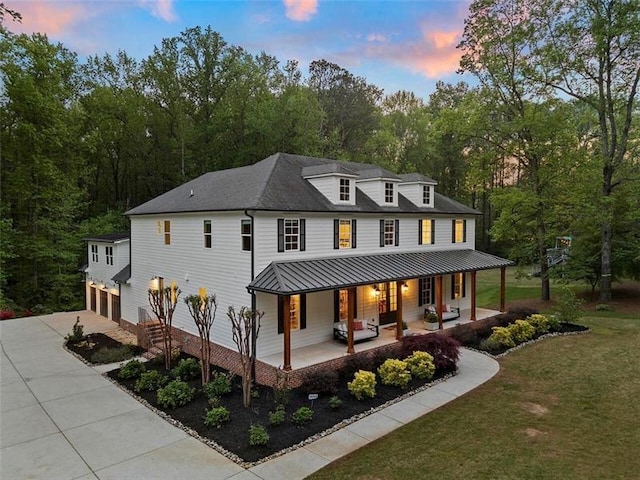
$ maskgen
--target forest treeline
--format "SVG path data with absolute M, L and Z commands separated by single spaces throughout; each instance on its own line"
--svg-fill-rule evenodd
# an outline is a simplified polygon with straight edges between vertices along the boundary
M 473 3 L 462 43 L 461 69 L 477 76 L 477 86 L 439 82 L 434 92 L 424 99 L 409 91 L 387 92 L 336 64 L 320 59 L 303 68 L 295 61 L 282 62 L 265 52 L 256 55 L 228 42 L 210 28 L 194 27 L 161 42 L 146 59 L 134 59 L 124 51 L 80 60 L 74 52 L 40 34 L 11 34 L 12 13 L 1 5 L 0 74 L 2 79 L 0 125 L 1 204 L 0 241 L 0 308 L 46 311 L 83 308 L 79 268 L 86 260 L 84 237 L 128 229 L 123 212 L 205 172 L 252 164 L 278 151 L 379 164 L 398 173 L 419 172 L 438 180 L 438 191 L 480 210 L 476 248 L 504 255 L 523 264 L 539 263 L 544 280 L 551 276 L 543 257 L 558 235 L 574 236 L 572 263 L 563 273 L 603 286 L 605 292 L 616 277 L 640 276 L 640 177 L 638 156 L 637 89 L 640 65 L 638 6 L 634 1 L 578 2 L 580 8 L 595 7 L 589 17 L 572 2 L 553 2 L 565 6 L 566 24 L 557 26 L 567 46 L 559 49 L 556 38 L 539 38 L 524 19 L 519 30 L 505 19 L 503 8 L 526 8 L 537 15 L 536 21 L 552 20 L 543 0 L 479 1 Z M 578 39 L 593 38 L 595 51 L 579 47 Z M 610 7 L 606 18 L 612 28 L 603 28 L 600 4 Z M 548 281 L 543 283 L 542 297 L 549 297 Z M 605 55 L 606 71 L 597 61 Z M 531 42 L 548 48 L 531 49 Z M 597 69 L 585 76 L 584 67 Z M 599 47 L 605 37 L 607 48 Z

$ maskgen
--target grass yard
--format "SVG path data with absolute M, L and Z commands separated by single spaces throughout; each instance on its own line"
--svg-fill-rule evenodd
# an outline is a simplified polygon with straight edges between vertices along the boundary
M 496 377 L 476 390 L 334 463 L 313 475 L 311 479 L 458 479 L 564 479 L 638 478 L 640 470 L 640 354 L 640 320 L 591 317 L 582 322 L 593 329 L 588 334 L 548 339 L 515 352 L 500 360 L 501 370 Z

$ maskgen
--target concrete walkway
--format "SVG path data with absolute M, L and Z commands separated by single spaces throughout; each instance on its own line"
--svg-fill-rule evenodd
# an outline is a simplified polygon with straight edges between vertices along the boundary
M 498 372 L 498 362 L 483 355 L 464 349 L 459 366 L 459 375 L 371 415 L 304 447 L 246 470 L 162 419 L 101 376 L 99 370 L 86 365 L 62 348 L 63 341 L 79 314 L 86 334 L 114 329 L 114 323 L 91 312 L 69 312 L 0 322 L 0 479 L 184 479 L 301 479 L 339 458 L 458 397 L 488 380 Z

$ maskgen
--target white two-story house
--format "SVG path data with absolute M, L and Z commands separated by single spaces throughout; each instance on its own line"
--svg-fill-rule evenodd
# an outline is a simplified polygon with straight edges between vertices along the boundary
M 185 295 L 207 292 L 217 296 L 218 314 L 211 335 L 221 357 L 229 357 L 235 349 L 226 312 L 229 306 L 248 306 L 264 312 L 257 342 L 257 360 L 277 358 L 284 370 L 296 369 L 295 351 L 332 341 L 335 322 L 346 321 L 350 331 L 358 319 L 381 327 L 391 325 L 393 334 L 402 335 L 402 321 L 417 322 L 423 318 L 426 306 L 434 306 L 440 315 L 450 307 L 458 308 L 471 320 L 476 319 L 475 292 L 475 271 L 508 266 L 509 261 L 475 250 L 475 218 L 479 212 L 437 193 L 437 182 L 419 174 L 397 175 L 373 165 L 278 153 L 250 166 L 208 173 L 126 212 L 131 221 L 130 268 L 118 278 L 123 321 L 135 324 L 149 317 L 147 292 L 152 279 L 162 278 L 166 285 L 174 281 Z M 173 325 L 186 335 L 197 335 L 197 329 L 183 302 L 174 313 Z M 351 333 L 347 341 L 347 352 L 354 352 Z

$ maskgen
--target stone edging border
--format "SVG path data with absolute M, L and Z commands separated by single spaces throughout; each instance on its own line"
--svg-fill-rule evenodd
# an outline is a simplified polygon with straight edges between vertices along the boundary
M 305 446 L 319 439 L 329 435 L 357 421 L 414 395 L 441 383 L 457 375 L 457 371 L 452 373 L 447 374 L 442 377 L 386 402 L 378 406 L 344 420 L 325 430 L 309 437 L 303 441 L 274 453 L 255 462 L 247 462 L 210 439 L 202 436 L 192 429 L 186 426 L 163 411 L 156 408 L 148 402 L 120 384 L 115 380 L 109 377 L 106 372 L 101 375 L 149 409 L 171 424 L 182 430 L 189 435 L 215 450 L 243 468 L 247 469 L 276 458 Z
M 590 333 L 592 329 L 588 328 L 586 330 L 570 332 L 557 332 L 544 334 L 537 338 L 517 345 L 509 349 L 504 352 L 495 355 L 483 350 L 477 349 L 470 347 L 463 346 L 463 348 L 488 356 L 494 359 L 499 359 L 508 355 L 515 351 L 516 351 L 527 346 L 532 345 L 547 338 L 566 336 L 579 335 Z

